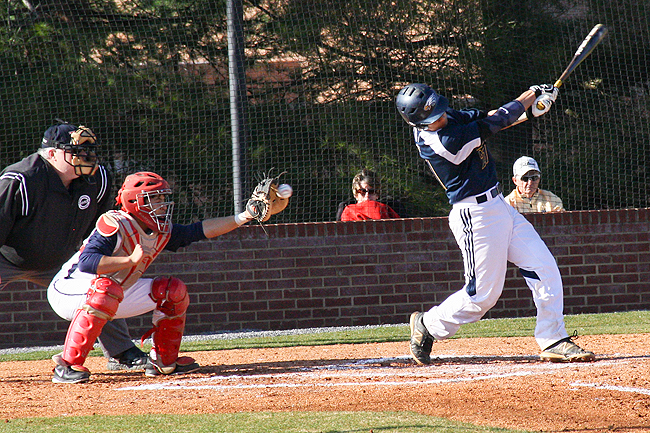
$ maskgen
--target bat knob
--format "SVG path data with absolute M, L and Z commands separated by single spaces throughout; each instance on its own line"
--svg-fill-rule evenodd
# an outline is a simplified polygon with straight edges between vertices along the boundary
M 534 117 L 538 117 L 544 114 L 550 110 L 554 100 L 550 95 L 545 94 L 539 96 L 534 103 L 531 111 Z

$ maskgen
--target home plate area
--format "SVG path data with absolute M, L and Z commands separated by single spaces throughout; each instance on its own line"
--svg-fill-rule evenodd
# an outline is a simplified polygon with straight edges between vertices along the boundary
M 116 388 L 122 391 L 138 391 L 196 389 L 210 389 L 220 391 L 243 389 L 304 388 L 340 388 L 365 386 L 380 387 L 419 387 L 425 385 L 443 385 L 459 383 L 471 383 L 517 377 L 556 375 L 567 370 L 574 372 L 588 370 L 590 375 L 596 377 L 596 371 L 639 361 L 639 357 L 630 355 L 611 355 L 601 356 L 599 361 L 594 363 L 542 363 L 537 356 L 471 356 L 438 356 L 432 358 L 432 364 L 428 366 L 414 366 L 409 355 L 404 356 L 370 359 L 333 361 L 326 364 L 298 367 L 300 371 L 288 371 L 284 368 L 279 368 L 277 372 L 256 374 L 252 373 L 240 374 L 235 371 L 230 374 L 219 374 L 197 379 L 188 377 L 173 376 L 162 382 Z M 575 382 L 570 385 L 576 389 L 583 387 L 614 390 L 625 392 L 650 395 L 650 389 L 589 382 Z

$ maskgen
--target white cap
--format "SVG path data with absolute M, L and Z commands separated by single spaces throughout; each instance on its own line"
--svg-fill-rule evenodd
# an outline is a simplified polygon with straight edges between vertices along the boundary
M 513 173 L 515 177 L 520 177 L 524 175 L 530 171 L 536 171 L 541 174 L 538 164 L 534 158 L 523 156 L 516 160 L 513 166 Z

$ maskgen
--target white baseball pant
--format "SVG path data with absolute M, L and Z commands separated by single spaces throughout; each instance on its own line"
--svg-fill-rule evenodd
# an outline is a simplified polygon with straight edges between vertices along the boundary
M 563 314 L 563 287 L 560 272 L 553 256 L 544 242 L 531 224 L 499 195 L 479 205 L 473 196 L 453 205 L 449 218 L 449 225 L 462 252 L 465 270 L 465 286 L 451 295 L 439 305 L 424 313 L 423 321 L 430 334 L 436 339 L 450 338 L 457 332 L 461 325 L 478 321 L 495 305 L 502 293 L 506 274 L 508 260 L 519 267 L 532 294 L 537 310 L 535 337 L 538 344 L 543 349 L 568 336 L 565 328 Z

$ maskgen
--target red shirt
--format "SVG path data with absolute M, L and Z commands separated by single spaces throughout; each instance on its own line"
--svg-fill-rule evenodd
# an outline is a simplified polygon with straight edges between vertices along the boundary
M 400 218 L 400 216 L 389 206 L 383 203 L 371 200 L 368 200 L 361 203 L 347 205 L 341 215 L 341 221 L 359 221 L 372 219 L 373 220 L 383 219 Z

